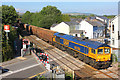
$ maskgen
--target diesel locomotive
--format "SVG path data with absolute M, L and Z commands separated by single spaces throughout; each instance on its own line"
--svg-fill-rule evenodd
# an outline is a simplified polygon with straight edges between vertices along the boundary
M 111 47 L 108 45 L 107 44 L 95 41 L 93 41 L 86 39 L 81 38 L 70 35 L 65 34 L 56 32 L 57 31 L 53 31 L 46 29 L 35 26 L 24 24 L 24 28 L 31 34 L 33 34 L 46 41 L 58 48 L 62 50 L 65 50 L 66 51 L 71 55 L 78 58 L 82 61 L 94 67 L 95 68 L 99 68 L 97 69 L 104 68 L 108 68 L 111 64 Z

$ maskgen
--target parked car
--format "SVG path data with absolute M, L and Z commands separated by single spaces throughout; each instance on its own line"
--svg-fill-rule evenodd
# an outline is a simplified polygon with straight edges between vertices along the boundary
M 10 71 L 8 70 L 10 69 L 6 69 L 0 66 L 0 74 Z
M 3 73 L 3 69 L 0 65 L 0 74 L 2 74 Z

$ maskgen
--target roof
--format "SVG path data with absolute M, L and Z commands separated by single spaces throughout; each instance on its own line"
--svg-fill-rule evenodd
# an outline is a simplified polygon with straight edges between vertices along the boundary
M 50 27 L 54 27 L 59 24 L 54 24 Z
M 83 31 L 84 30 L 72 30 L 69 32 L 73 34 L 76 33 L 81 34 Z
M 103 16 L 95 16 L 101 18 L 105 20 L 108 20 L 108 18 Z
M 68 40 L 73 41 L 80 44 L 90 47 L 96 49 L 99 47 L 106 46 L 107 47 L 111 47 L 109 45 L 96 41 L 92 41 L 87 39 L 85 40 L 81 39 L 83 38 L 75 37 L 71 35 L 64 34 L 60 35 L 60 33 L 56 33 L 53 35 L 55 35 L 59 37 L 64 38 Z
M 96 19 L 96 17 L 90 17 L 90 19 Z
M 74 21 L 69 21 L 71 22 L 63 22 L 65 23 L 69 25 L 69 26 L 72 25 L 78 25 L 80 24 Z
M 120 17 L 120 14 L 116 16 L 112 19 L 110 20 L 112 21 L 118 17 Z
M 106 23 L 98 19 L 95 19 L 98 21 L 102 23 L 102 24 L 106 24 Z
M 79 23 L 83 20 L 79 18 L 71 18 L 71 21 Z
M 105 26 L 104 24 L 99 21 L 96 21 L 86 20 L 87 22 L 94 26 L 100 27 Z

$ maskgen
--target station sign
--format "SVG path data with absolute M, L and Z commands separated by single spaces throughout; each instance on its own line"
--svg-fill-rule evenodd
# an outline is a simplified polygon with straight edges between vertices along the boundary
M 10 32 L 10 25 L 4 25 L 4 31 L 6 32 Z

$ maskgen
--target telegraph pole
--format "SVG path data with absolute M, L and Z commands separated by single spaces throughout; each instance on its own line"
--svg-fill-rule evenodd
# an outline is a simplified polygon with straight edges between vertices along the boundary
M 7 45 L 8 43 L 8 32 L 6 32 L 6 33 Z

